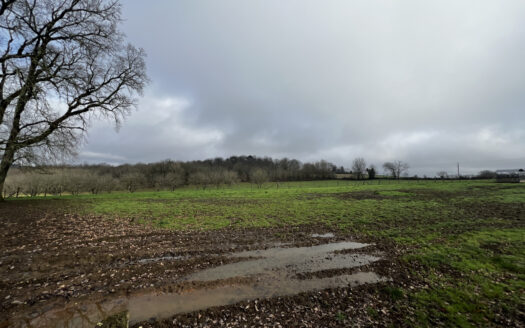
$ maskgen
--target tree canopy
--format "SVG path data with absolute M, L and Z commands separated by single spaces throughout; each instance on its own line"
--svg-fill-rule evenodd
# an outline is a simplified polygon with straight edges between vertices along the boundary
M 118 28 L 121 18 L 121 7 L 118 1 L 96 0 L 2 0 L 0 7 L 0 67 L 0 190 L 9 169 L 16 162 L 25 164 L 66 154 L 72 154 L 93 118 L 111 119 L 117 124 L 136 104 L 136 96 L 141 94 L 147 81 L 144 51 L 126 42 L 123 34 Z

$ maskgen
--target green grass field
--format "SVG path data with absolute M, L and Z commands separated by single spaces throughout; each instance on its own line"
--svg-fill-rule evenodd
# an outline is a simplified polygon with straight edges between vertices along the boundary
M 313 224 L 323 224 L 363 237 L 389 241 L 408 249 L 400 260 L 403 263 L 418 263 L 418 269 L 413 272 L 414 277 L 423 282 L 426 288 L 406 289 L 395 287 L 389 291 L 398 302 L 400 309 L 406 306 L 415 325 L 432 325 L 435 321 L 457 326 L 483 326 L 495 316 L 523 317 L 525 300 L 525 184 L 500 184 L 478 181 L 430 181 L 426 182 L 406 181 L 357 182 L 339 181 L 319 181 L 315 182 L 268 183 L 261 189 L 245 184 L 219 189 L 211 188 L 204 190 L 189 187 L 171 192 L 154 192 L 118 193 L 64 197 L 82 213 L 133 218 L 135 222 L 149 224 L 168 229 L 214 229 L 244 227 L 262 227 Z

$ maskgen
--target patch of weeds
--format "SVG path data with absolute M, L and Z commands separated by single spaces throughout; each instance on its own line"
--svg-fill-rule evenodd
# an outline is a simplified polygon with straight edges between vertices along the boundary
M 396 197 L 409 197 L 413 195 L 413 194 L 405 192 L 392 190 L 393 191 L 381 191 L 380 190 L 379 195 L 383 196 Z
M 392 302 L 395 302 L 403 298 L 404 297 L 404 293 L 403 290 L 397 287 L 389 286 L 385 286 L 381 291 L 389 297 Z
M 338 311 L 336 315 L 336 319 L 341 322 L 345 321 L 347 318 L 346 314 L 344 312 Z
M 518 259 L 514 256 L 510 255 L 497 255 L 493 256 L 491 260 L 493 264 L 499 267 L 504 270 L 520 274 L 525 274 L 524 258 Z
M 116 314 L 109 317 L 100 322 L 97 323 L 95 327 L 106 328 L 125 328 L 129 327 L 129 316 L 128 312 L 122 312 L 117 314 Z
M 379 312 L 373 307 L 367 307 L 367 311 L 366 309 L 368 315 L 373 318 L 378 318 L 379 316 Z

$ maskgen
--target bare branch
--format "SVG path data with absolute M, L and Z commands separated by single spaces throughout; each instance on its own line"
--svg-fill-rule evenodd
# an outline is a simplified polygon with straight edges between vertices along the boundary
M 0 10 L 0 30 L 6 38 L 0 40 L 4 46 L 0 58 L 0 150 L 0 188 L 10 167 L 18 158 L 35 159 L 42 155 L 42 149 L 56 153 L 70 153 L 82 138 L 92 117 L 109 117 L 117 122 L 136 105 L 136 96 L 141 94 L 144 86 L 148 81 L 145 71 L 144 51 L 124 43 L 124 37 L 117 27 L 121 21 L 119 1 L 111 0 L 2 0 Z

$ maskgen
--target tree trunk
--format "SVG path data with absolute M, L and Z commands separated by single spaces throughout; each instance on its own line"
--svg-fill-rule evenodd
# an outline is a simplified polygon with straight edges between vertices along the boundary
M 4 153 L 4 155 L 0 163 L 0 201 L 4 201 L 3 193 L 4 185 L 7 175 L 8 172 L 13 162 L 15 150 L 11 148 L 13 147 L 8 147 Z

